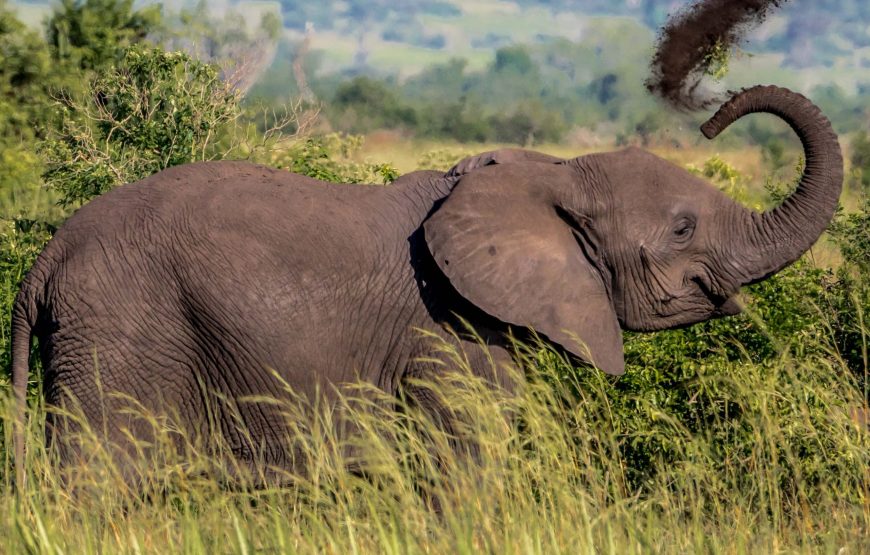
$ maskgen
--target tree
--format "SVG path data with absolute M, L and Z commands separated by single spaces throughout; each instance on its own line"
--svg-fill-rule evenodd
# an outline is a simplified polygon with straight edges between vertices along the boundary
M 167 50 L 187 52 L 200 61 L 221 67 L 223 77 L 243 92 L 248 91 L 272 62 L 277 51 L 277 44 L 281 31 L 281 22 L 277 8 L 265 7 L 261 9 L 250 8 L 245 12 L 254 17 L 258 17 L 257 26 L 252 29 L 245 23 L 245 16 L 233 9 L 216 16 L 204 0 L 200 0 L 194 7 L 181 10 L 156 36 L 158 40 Z
M 529 54 L 528 50 L 523 46 L 508 46 L 497 50 L 494 65 L 494 71 L 499 72 L 513 72 L 524 76 L 533 72 L 536 67 Z
M 23 200 L 32 198 L 39 193 L 40 162 L 32 146 L 32 141 L 42 136 L 51 118 L 50 101 L 48 91 L 50 68 L 48 49 L 38 35 L 24 26 L 6 6 L 6 0 L 0 0 L 0 218 L 17 216 L 24 207 L 34 204 Z
M 858 132 L 852 140 L 851 145 L 851 153 L 850 160 L 852 169 L 856 180 L 865 190 L 870 191 L 870 138 L 864 130 Z
M 75 206 L 118 185 L 138 180 L 170 166 L 220 157 L 223 153 L 219 140 L 230 131 L 228 126 L 239 116 L 239 95 L 226 83 L 220 80 L 217 67 L 198 62 L 183 52 L 166 52 L 160 49 L 136 46 L 127 50 L 119 66 L 104 71 L 97 77 L 88 93 L 63 105 L 65 120 L 60 130 L 42 145 L 48 166 L 43 176 L 47 184 L 59 192 L 63 206 Z
M 45 88 L 49 67 L 48 51 L 38 35 L 25 27 L 6 6 L 6 0 L 0 0 L 0 144 L 5 140 L 23 141 L 34 138 L 36 128 L 41 127 L 48 98 Z
M 77 68 L 91 70 L 104 67 L 118 60 L 125 48 L 143 41 L 149 33 L 158 29 L 161 23 L 161 5 L 154 5 L 137 10 L 133 8 L 134 0 L 62 0 L 47 23 L 47 39 L 56 59 Z
M 379 128 L 412 127 L 417 124 L 417 115 L 413 108 L 402 104 L 388 84 L 366 77 L 358 77 L 337 87 L 333 102 L 334 113 L 333 124 L 345 131 L 358 132 Z

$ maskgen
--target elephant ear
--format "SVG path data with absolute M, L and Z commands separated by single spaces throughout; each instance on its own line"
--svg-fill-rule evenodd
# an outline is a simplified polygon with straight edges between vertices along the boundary
M 425 238 L 434 260 L 459 294 L 490 315 L 514 326 L 531 327 L 576 356 L 610 374 L 623 374 L 624 366 L 621 331 L 602 277 L 587 257 L 572 228 L 558 213 L 559 198 L 578 198 L 578 173 L 569 167 L 537 163 L 482 168 L 462 178 L 445 201 L 424 223 Z

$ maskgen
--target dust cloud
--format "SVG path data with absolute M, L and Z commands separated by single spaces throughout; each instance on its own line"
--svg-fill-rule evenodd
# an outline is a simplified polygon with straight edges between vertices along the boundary
M 715 62 L 717 55 L 729 55 L 733 47 L 740 44 L 749 30 L 763 22 L 772 9 L 779 7 L 789 0 L 700 0 L 691 4 L 670 17 L 660 32 L 655 53 L 651 62 L 651 75 L 645 83 L 648 90 L 661 97 L 671 106 L 682 111 L 691 111 L 705 109 L 719 103 L 722 99 L 700 86 L 705 73 Z

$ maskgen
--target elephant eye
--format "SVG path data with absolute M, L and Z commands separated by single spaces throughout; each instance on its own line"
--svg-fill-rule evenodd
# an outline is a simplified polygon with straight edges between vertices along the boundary
M 688 241 L 693 235 L 695 227 L 695 223 L 689 219 L 685 218 L 678 221 L 676 225 L 673 229 L 673 235 L 676 240 L 680 242 Z

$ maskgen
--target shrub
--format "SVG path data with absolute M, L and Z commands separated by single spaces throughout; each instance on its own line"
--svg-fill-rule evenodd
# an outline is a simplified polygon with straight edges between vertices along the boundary
M 870 369 L 870 308 L 870 197 L 866 197 L 860 210 L 851 214 L 839 216 L 830 229 L 832 237 L 839 248 L 844 260 L 842 266 L 836 270 L 836 280 L 827 290 L 825 309 L 833 315 L 832 329 L 838 351 L 857 378 L 864 392 L 865 398 L 870 399 L 868 376 Z
M 476 153 L 475 152 L 463 149 L 458 149 L 443 148 L 432 150 L 424 153 L 417 162 L 417 169 L 422 170 L 438 170 L 445 171 L 455 165 L 463 159 Z
M 334 126 L 342 131 L 361 132 L 384 128 L 404 127 L 413 128 L 417 123 L 417 115 L 414 109 L 401 103 L 390 85 L 368 77 L 357 77 L 350 81 L 339 85 L 333 98 L 331 119 Z
M 63 206 L 75 206 L 118 185 L 139 180 L 164 168 L 184 163 L 220 157 L 223 153 L 219 141 L 239 114 L 239 97 L 230 87 L 219 79 L 217 68 L 193 60 L 187 54 L 137 46 L 127 50 L 121 65 L 99 75 L 85 98 L 69 99 L 61 105 L 64 115 L 63 126 L 42 145 L 42 152 L 48 164 L 43 179 L 60 193 Z
M 155 48 L 133 47 L 125 53 L 122 65 L 99 73 L 89 93 L 81 98 L 67 98 L 57 103 L 63 114 L 63 127 L 52 132 L 40 147 L 46 162 L 43 179 L 56 193 L 62 208 L 72 208 L 115 186 L 140 179 L 169 166 L 220 155 L 217 140 L 238 114 L 238 97 L 217 79 L 217 69 L 199 63 L 180 53 L 168 53 Z M 0 287 L 0 363 L 5 374 L 9 367 L 9 331 L 11 308 L 20 281 L 50 237 L 54 227 L 44 219 L 59 223 L 63 217 L 62 211 L 41 207 L 42 214 L 29 214 L 30 219 L 10 214 L 11 219 L 0 221 L 0 267 L 3 277 Z M 18 152 L 14 165 L 5 165 L 0 172 L 0 181 L 18 180 L 16 190 L 23 191 L 21 180 L 37 181 L 38 164 L 31 153 Z M 24 209 L 19 201 L 9 200 L 9 212 Z M 3 158 L 17 151 L 4 149 Z
M 817 431 L 834 411 L 844 414 L 860 406 L 858 389 L 837 356 L 830 326 L 836 326 L 837 316 L 826 316 L 819 307 L 827 307 L 831 274 L 802 261 L 767 280 L 749 288 L 745 313 L 739 316 L 706 322 L 688 328 L 647 334 L 625 333 L 626 374 L 617 380 L 602 380 L 602 374 L 565 367 L 562 372 L 570 380 L 576 380 L 580 402 L 599 397 L 607 403 L 607 415 L 599 415 L 619 438 L 614 446 L 624 462 L 626 487 L 644 495 L 668 479 L 660 475 L 680 472 L 703 456 L 704 463 L 748 487 L 757 477 L 742 475 L 734 469 L 762 454 L 787 474 L 776 477 L 783 493 L 815 501 L 827 494 L 822 486 L 840 464 L 852 464 L 828 454 L 833 437 L 818 437 Z M 792 421 L 794 425 L 779 429 L 768 429 L 771 411 L 780 423 Z
M 385 184 L 392 182 L 399 176 L 398 170 L 386 163 L 357 162 L 352 159 L 353 154 L 361 148 L 364 140 L 362 136 L 334 133 L 323 136 L 310 137 L 292 142 L 288 145 L 274 149 L 269 161 L 271 165 L 317 179 L 337 183 L 372 183 L 379 182 Z
M 122 59 L 125 49 L 141 41 L 151 32 L 157 29 L 161 22 L 161 8 L 159 4 L 134 11 L 133 0 L 62 0 L 47 23 L 47 39 L 54 52 L 54 57 L 75 69 L 92 70 L 105 68 Z
M 521 75 L 526 75 L 535 71 L 536 65 L 532 60 L 528 50 L 525 46 L 518 45 L 516 46 L 509 46 L 501 48 L 496 51 L 493 69 L 496 72 L 512 72 Z
M 742 203 L 759 208 L 759 203 L 748 194 L 746 186 L 748 180 L 741 172 L 724 160 L 717 154 L 706 160 L 700 169 L 691 164 L 687 165 L 687 170 L 695 174 L 700 175 L 710 180 L 721 190 L 732 198 Z M 779 184 L 769 184 L 769 194 L 782 194 Z
M 48 109 L 49 101 L 47 92 L 49 71 L 49 62 L 48 49 L 36 33 L 26 28 L 7 8 L 7 0 L 0 0 L 0 146 L 12 145 L 17 142 L 31 140 L 41 132 L 48 119 Z
M 870 193 L 870 138 L 866 132 L 862 130 L 855 134 L 851 142 L 851 153 L 850 160 L 853 171 L 857 181 L 861 188 Z
M 439 138 L 450 138 L 459 142 L 483 142 L 493 138 L 492 121 L 486 117 L 478 106 L 469 106 L 466 99 L 462 98 L 458 102 L 446 104 L 431 104 L 418 109 L 419 123 L 418 130 L 423 135 Z
M 17 218 L 6 220 L 0 220 L 0 276 L 4 276 L 0 283 L 0 344 L 0 386 L 8 379 L 8 373 L 11 366 L 11 311 L 14 300 L 18 292 L 18 286 L 54 231 L 53 226 L 39 221 Z
M 555 142 L 560 139 L 565 130 L 564 124 L 558 114 L 545 108 L 538 102 L 528 102 L 520 105 L 513 112 L 506 115 L 497 114 L 490 117 L 489 124 L 492 130 L 492 140 L 499 142 L 506 142 L 520 145 L 529 146 L 544 142 Z

